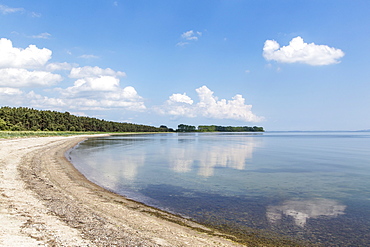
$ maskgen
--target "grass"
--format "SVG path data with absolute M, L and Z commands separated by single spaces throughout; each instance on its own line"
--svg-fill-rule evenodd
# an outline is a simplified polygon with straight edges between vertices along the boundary
M 162 132 L 116 132 L 112 133 L 108 132 L 94 132 L 90 131 L 88 132 L 66 131 L 1 131 L 0 129 L 0 139 L 10 139 L 19 138 L 34 137 L 38 137 L 59 136 L 63 136 L 84 135 L 105 134 L 117 135 L 128 134 L 147 134 L 160 133 L 164 133 Z
M 57 136 L 65 136 L 80 135 L 99 134 L 105 134 L 102 132 L 84 132 L 64 131 L 0 131 L 0 139 L 22 138 L 29 137 L 38 137 Z

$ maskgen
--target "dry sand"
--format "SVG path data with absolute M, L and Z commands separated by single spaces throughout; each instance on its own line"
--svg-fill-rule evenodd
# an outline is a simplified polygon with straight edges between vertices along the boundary
M 230 237 L 191 221 L 182 218 L 144 205 L 107 191 L 87 180 L 68 162 L 64 155 L 67 150 L 86 138 L 80 136 L 74 137 L 49 137 L 6 140 L 0 140 L 0 246 L 193 246 L 242 246 L 228 239 Z

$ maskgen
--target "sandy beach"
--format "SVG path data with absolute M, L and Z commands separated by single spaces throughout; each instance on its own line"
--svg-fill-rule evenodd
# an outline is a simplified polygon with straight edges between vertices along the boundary
M 12 139 L 13 140 L 0 139 L 0 246 L 243 246 L 232 241 L 231 237 L 186 219 L 146 206 L 110 192 L 90 182 L 73 167 L 65 157 L 65 152 L 88 136 L 75 136 L 73 137 L 51 137 Z

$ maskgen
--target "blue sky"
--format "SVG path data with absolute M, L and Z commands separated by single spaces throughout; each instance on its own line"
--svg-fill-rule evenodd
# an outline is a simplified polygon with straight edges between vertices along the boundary
M 0 1 L 0 106 L 23 106 L 46 110 L 68 111 L 73 114 L 95 117 L 102 119 L 176 128 L 179 123 L 197 125 L 210 124 L 240 126 L 262 126 L 268 130 L 357 130 L 370 129 L 370 61 L 370 24 L 370 1 L 328 0 L 324 1 L 308 0 L 204 0 L 167 0 L 155 1 L 141 0 L 53 1 L 39 0 L 31 1 L 19 0 Z

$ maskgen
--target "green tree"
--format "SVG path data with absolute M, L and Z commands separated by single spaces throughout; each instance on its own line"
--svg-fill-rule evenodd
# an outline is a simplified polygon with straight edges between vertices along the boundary
M 178 132 L 194 132 L 196 131 L 196 127 L 194 126 L 182 124 L 178 125 L 177 133 Z
M 7 124 L 4 120 L 0 118 L 0 130 L 8 130 L 8 128 Z
M 114 132 L 135 132 L 139 131 L 144 132 L 159 132 L 168 131 L 168 128 L 159 128 L 152 126 L 142 125 L 127 123 L 122 123 L 109 121 L 86 117 L 80 117 L 72 115 L 68 112 L 63 113 L 54 111 L 42 111 L 29 108 L 20 107 L 16 108 L 6 107 L 0 107 L 0 118 L 3 122 L 0 123 L 0 129 L 23 130 L 41 130 L 45 131 L 49 130 L 54 131 L 91 131 Z

